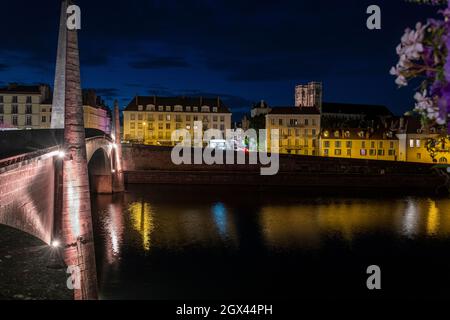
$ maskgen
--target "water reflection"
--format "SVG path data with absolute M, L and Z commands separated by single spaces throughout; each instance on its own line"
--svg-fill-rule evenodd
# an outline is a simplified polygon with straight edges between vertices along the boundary
M 436 202 L 430 199 L 429 200 L 429 207 L 427 225 L 427 234 L 431 236 L 436 235 L 439 227 L 440 212 L 436 205 Z
M 249 198 L 245 193 L 236 192 L 231 196 L 221 193 L 202 195 L 193 188 L 188 195 L 183 196 L 169 188 L 153 189 L 147 192 L 127 193 L 120 197 L 100 196 L 94 197 L 93 208 L 96 221 L 96 244 L 100 251 L 102 287 L 103 293 L 115 292 L 128 285 L 138 288 L 146 288 L 159 284 L 167 290 L 185 290 L 189 293 L 195 285 L 182 283 L 194 275 L 202 277 L 209 272 L 230 274 L 242 278 L 244 289 L 247 272 L 272 272 L 274 284 L 277 280 L 271 269 L 280 267 L 280 254 L 292 256 L 291 264 L 298 261 L 307 262 L 304 258 L 297 258 L 309 252 L 320 258 L 325 249 L 338 252 L 344 248 L 353 254 L 356 249 L 365 251 L 360 239 L 369 239 L 378 247 L 396 251 L 400 257 L 404 241 L 423 241 L 420 239 L 450 239 L 450 199 L 405 198 L 395 199 L 318 198 L 308 199 L 275 195 Z M 212 287 L 217 275 L 211 275 L 209 279 L 196 286 L 208 286 L 209 280 Z M 237 198 L 234 194 L 243 194 L 242 198 Z M 252 263 L 258 263 L 252 267 L 245 267 Z
M 150 203 L 142 201 L 140 202 L 135 202 L 129 205 L 128 211 L 130 215 L 132 223 L 133 229 L 137 231 L 141 239 L 142 248 L 146 251 L 149 251 L 151 246 L 151 234 L 154 228 L 153 215 L 153 211 Z
M 226 218 L 227 220 L 227 215 L 225 207 L 223 203 L 217 203 L 213 205 L 212 210 L 214 217 L 214 219 L 218 229 L 221 236 L 224 237 L 226 236 L 227 228 L 227 223 Z

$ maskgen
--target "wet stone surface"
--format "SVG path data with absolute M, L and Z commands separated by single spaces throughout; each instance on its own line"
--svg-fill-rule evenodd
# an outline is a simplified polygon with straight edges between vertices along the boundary
M 67 277 L 59 252 L 55 249 L 47 245 L 40 240 L 22 232 L 12 228 L 0 225 L 0 299 L 21 300 L 68 300 L 73 299 L 73 292 L 67 289 L 66 285 Z

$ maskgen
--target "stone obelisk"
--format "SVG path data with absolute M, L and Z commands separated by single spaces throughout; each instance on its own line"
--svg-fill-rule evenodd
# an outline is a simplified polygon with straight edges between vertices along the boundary
M 115 148 L 114 152 L 115 162 L 115 171 L 113 175 L 113 193 L 124 192 L 124 181 L 122 161 L 122 155 L 121 134 L 120 117 L 118 101 L 115 99 L 114 106 L 114 132 Z
M 74 281 L 74 299 L 98 299 L 94 243 L 92 225 L 90 196 L 85 135 L 81 89 L 79 54 L 77 30 L 69 30 L 66 23 L 68 17 L 67 10 L 68 6 L 73 5 L 73 1 L 63 0 L 62 5 L 62 10 L 60 26 L 60 36 L 58 46 L 58 55 L 61 47 L 65 55 L 58 56 L 57 63 L 57 71 L 62 72 L 64 81 L 61 82 L 60 74 L 56 74 L 55 81 L 55 94 L 57 98 L 64 96 L 63 114 L 64 118 L 64 150 L 66 154 L 63 161 L 62 206 L 62 232 L 64 248 L 64 260 L 72 272 L 72 280 L 80 280 Z M 55 123 L 60 123 L 56 118 Z M 59 92 L 63 88 L 63 93 Z
M 64 128 L 64 116 L 65 94 L 66 59 L 67 43 L 67 29 L 66 25 L 68 2 L 67 0 L 62 0 L 58 40 L 57 57 L 55 75 L 52 107 L 51 124 L 51 129 L 60 129 Z

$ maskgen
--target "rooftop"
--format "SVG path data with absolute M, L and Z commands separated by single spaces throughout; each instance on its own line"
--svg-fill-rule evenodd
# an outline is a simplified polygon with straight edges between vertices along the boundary
M 139 111 L 138 106 L 142 105 L 144 108 L 148 105 L 154 105 L 155 107 L 162 106 L 166 107 L 167 106 L 181 106 L 186 113 L 186 107 L 200 107 L 205 106 L 214 107 L 218 107 L 218 113 L 231 113 L 228 108 L 228 107 L 224 105 L 220 98 L 188 97 L 170 97 L 148 96 L 135 96 L 125 109 L 125 111 Z
M 48 86 L 46 85 L 24 85 L 15 83 L 11 83 L 5 87 L 1 87 L 0 89 L 0 93 L 15 94 L 41 94 L 41 87 L 44 86 Z
M 288 107 L 273 107 L 271 111 L 270 110 L 269 115 L 299 115 L 303 114 L 310 115 L 320 115 L 320 114 L 319 110 L 313 107 L 294 107 L 290 106 Z
M 324 128 L 321 130 L 320 137 L 323 139 L 336 139 L 359 140 L 373 139 L 380 140 L 398 140 L 394 132 L 384 129 L 373 130 L 365 128 L 354 128 L 336 129 L 332 129 Z

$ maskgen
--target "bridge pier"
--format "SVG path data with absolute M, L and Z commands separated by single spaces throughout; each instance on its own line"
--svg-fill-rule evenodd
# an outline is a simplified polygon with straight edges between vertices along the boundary
M 111 194 L 114 192 L 113 187 L 113 175 L 95 175 L 91 177 L 90 181 L 91 185 L 91 191 L 97 194 Z

